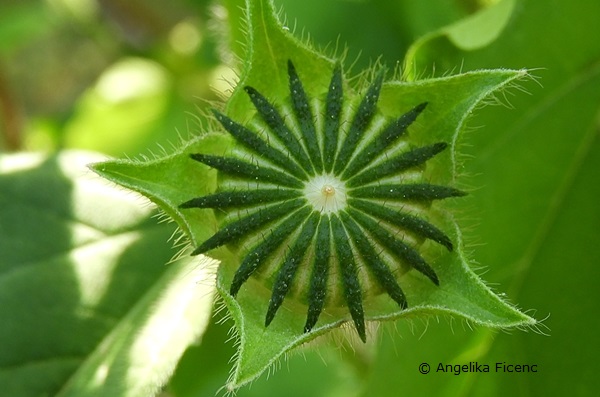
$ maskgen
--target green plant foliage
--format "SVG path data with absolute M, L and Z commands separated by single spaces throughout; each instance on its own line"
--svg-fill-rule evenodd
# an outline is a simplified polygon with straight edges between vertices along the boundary
M 214 275 L 210 271 L 210 261 L 186 258 L 165 266 L 174 253 L 165 243 L 174 230 L 170 225 L 157 225 L 152 210 L 139 199 L 90 175 L 82 176 L 86 164 L 103 157 L 83 152 L 64 152 L 60 155 L 17 154 L 0 156 L 0 218 L 2 222 L 0 245 L 2 256 L 0 271 L 0 313 L 4 321 L 0 331 L 0 383 L 6 396 L 28 396 L 48 394 L 64 396 L 147 396 L 156 392 L 167 379 L 183 352 L 201 333 L 211 314 Z
M 236 396 L 378 396 L 417 395 L 464 396 L 597 395 L 600 367 L 594 347 L 598 327 L 600 240 L 599 174 L 600 50 L 596 31 L 600 23 L 600 4 L 597 0 L 553 1 L 525 0 L 220 0 L 42 1 L 20 0 L 0 4 L 0 151 L 24 151 L 0 157 L 0 396 L 131 396 L 194 397 L 221 395 L 234 388 Z M 343 89 L 356 107 L 379 71 L 387 67 L 377 107 L 378 116 L 394 118 L 424 101 L 429 104 L 407 131 L 411 149 L 446 141 L 449 147 L 428 161 L 423 173 L 429 182 L 465 190 L 469 195 L 433 202 L 426 217 L 450 237 L 454 251 L 427 241 L 419 250 L 439 258 L 431 264 L 441 282 L 439 288 L 412 269 L 397 279 L 409 303 L 404 311 L 385 294 L 365 305 L 367 343 L 360 342 L 347 309 L 325 310 L 311 333 L 303 333 L 307 305 L 287 297 L 268 328 L 264 323 L 271 291 L 252 277 L 234 299 L 229 295 L 231 280 L 241 260 L 230 246 L 207 252 L 207 256 L 178 256 L 181 233 L 196 248 L 218 231 L 223 215 L 210 209 L 182 209 L 179 204 L 219 190 L 222 174 L 188 157 L 194 152 L 222 157 L 240 146 L 210 114 L 213 107 L 240 124 L 256 126 L 256 109 L 242 88 L 250 84 L 278 107 L 290 106 L 287 61 L 293 60 L 311 101 L 323 101 L 336 63 L 343 65 Z M 470 363 L 490 364 L 492 373 L 439 373 L 436 365 Z M 537 364 L 537 373 L 495 373 L 494 364 Z M 176 222 L 160 222 L 152 205 L 132 191 L 140 192 L 160 207 L 161 217 Z M 543 322 L 507 333 L 496 330 L 533 323 L 532 316 Z M 96 173 L 123 186 L 118 188 L 87 170 L 92 162 Z M 429 375 L 418 373 L 422 362 L 432 365 Z M 139 160 L 107 160 L 106 155 Z M 525 316 L 506 301 L 528 310 Z
M 408 79 L 415 79 L 417 74 L 422 73 L 430 68 L 430 65 L 435 65 L 443 71 L 454 69 L 457 64 L 452 64 L 456 59 L 446 53 L 452 53 L 458 50 L 471 51 L 486 47 L 491 43 L 496 40 L 510 19 L 515 5 L 516 0 L 501 0 L 496 3 L 454 23 L 444 26 L 421 37 L 410 47 L 406 54 L 404 76 Z M 445 61 L 440 64 L 430 63 L 433 59 Z
M 460 165 L 454 147 L 466 118 L 475 106 L 492 93 L 527 76 L 525 71 L 489 70 L 409 84 L 392 80 L 384 85 L 378 105 L 383 114 L 395 114 L 398 108 L 410 108 L 419 103 L 429 102 L 428 111 L 419 121 L 419 128 L 411 139 L 412 145 L 422 145 L 440 140 L 450 143 L 450 153 L 432 161 L 429 177 L 443 183 L 455 183 Z M 441 280 L 440 287 L 425 282 L 410 272 L 403 277 L 403 283 L 410 306 L 409 310 L 401 310 L 386 300 L 377 298 L 370 302 L 366 314 L 367 319 L 393 319 L 405 316 L 415 317 L 432 314 L 456 314 L 473 322 L 493 327 L 532 326 L 536 321 L 512 308 L 490 292 L 471 270 L 462 246 L 461 236 L 452 219 L 442 211 L 437 214 L 443 227 L 457 243 L 455 252 L 448 252 L 439 247 L 434 247 L 440 265 L 436 269 Z M 204 241 L 216 225 L 209 211 L 182 211 L 178 204 L 215 192 L 215 171 L 206 165 L 198 165 L 191 161 L 190 154 L 219 155 L 233 145 L 232 139 L 221 133 L 209 133 L 195 140 L 179 152 L 161 159 L 147 162 L 120 161 L 97 164 L 93 168 L 108 179 L 146 195 L 177 220 L 196 245 Z M 248 29 L 249 39 L 244 75 L 226 106 L 226 115 L 234 120 L 245 120 L 253 115 L 254 107 L 240 87 L 252 86 L 268 98 L 286 98 L 288 94 L 287 60 L 293 59 L 302 71 L 307 96 L 320 96 L 329 84 L 334 63 L 298 41 L 280 25 L 268 1 L 249 1 L 248 6 Z M 286 352 L 347 321 L 347 314 L 324 313 L 322 322 L 310 333 L 302 333 L 304 318 L 292 309 L 279 311 L 278 320 L 266 328 L 263 321 L 268 301 L 262 292 L 246 293 L 234 298 L 229 294 L 229 286 L 240 259 L 225 250 L 216 256 L 222 260 L 216 286 L 235 321 L 240 343 L 236 367 L 229 388 L 236 388 L 256 378 Z M 253 279 L 249 284 L 259 291 L 261 287 Z
M 420 393 L 424 390 L 448 390 L 447 395 L 455 395 L 454 390 L 462 390 L 465 395 L 541 394 L 565 394 L 593 395 L 600 385 L 591 373 L 597 366 L 596 356 L 586 341 L 593 337 L 599 325 L 597 317 L 584 314 L 598 312 L 595 303 L 600 297 L 591 280 L 599 276 L 597 265 L 600 253 L 595 244 L 599 236 L 600 213 L 592 198 L 599 194 L 598 114 L 600 107 L 600 48 L 589 28 L 600 23 L 600 5 L 592 0 L 549 5 L 539 1 L 518 1 L 503 33 L 490 45 L 475 51 L 465 51 L 456 47 L 445 38 L 437 36 L 423 42 L 414 51 L 417 65 L 462 65 L 463 70 L 472 70 L 501 64 L 507 67 L 529 66 L 538 69 L 531 72 L 539 77 L 540 86 L 528 85 L 531 95 L 508 96 L 501 100 L 511 106 L 510 117 L 500 116 L 507 110 L 496 107 L 484 108 L 471 122 L 486 127 L 467 136 L 465 150 L 474 159 L 465 163 L 465 173 L 472 175 L 468 183 L 481 187 L 476 195 L 469 196 L 474 208 L 478 208 L 476 225 L 472 232 L 480 242 L 493 242 L 474 249 L 474 257 L 480 264 L 490 264 L 485 279 L 508 286 L 507 293 L 524 307 L 536 308 L 539 317 L 549 316 L 544 323 L 549 329 L 550 338 L 528 333 L 495 335 L 483 330 L 462 335 L 455 343 L 469 349 L 419 343 L 406 349 L 431 349 L 431 356 L 459 357 L 465 361 L 500 362 L 507 361 L 534 362 L 545 370 L 537 376 L 526 376 L 516 379 L 509 374 L 499 374 L 490 379 L 473 376 L 448 378 L 429 377 L 421 382 L 407 382 L 400 378 L 395 386 L 411 384 L 409 393 Z M 371 385 L 390 379 L 390 372 L 375 372 Z M 381 356 L 380 369 L 397 362 L 389 355 L 389 362 Z M 577 269 L 573 275 L 565 277 L 565 266 Z M 557 377 L 570 380 L 566 383 L 551 381 Z M 410 367 L 419 363 L 403 363 Z M 385 342 L 380 351 L 386 352 Z

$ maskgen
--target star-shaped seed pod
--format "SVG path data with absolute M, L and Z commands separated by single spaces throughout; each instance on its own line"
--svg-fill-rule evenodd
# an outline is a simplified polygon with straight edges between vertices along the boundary
M 410 144 L 409 128 L 426 109 L 428 104 L 423 102 L 391 119 L 378 112 L 377 104 L 385 73 L 379 71 L 357 106 L 345 97 L 342 69 L 336 65 L 325 98 L 308 98 L 293 62 L 288 60 L 289 98 L 278 104 L 248 85 L 244 88 L 256 110 L 256 115 L 248 124 L 242 124 L 217 111 L 213 114 L 225 130 L 232 135 L 238 145 L 223 156 L 194 153 L 192 159 L 219 171 L 218 192 L 182 203 L 180 208 L 211 208 L 222 216 L 220 229 L 195 249 L 194 254 L 206 253 L 225 244 L 242 258 L 230 287 L 230 294 L 236 296 L 249 277 L 260 278 L 272 290 L 264 326 L 270 325 L 285 299 L 294 299 L 307 305 L 307 316 L 304 331 L 311 332 L 324 308 L 346 306 L 361 340 L 366 341 L 364 300 L 384 292 L 403 309 L 409 305 L 399 282 L 400 276 L 411 269 L 418 271 L 437 286 L 440 282 L 426 255 L 419 250 L 424 240 L 431 240 L 451 251 L 454 246 L 449 236 L 429 221 L 428 214 L 432 201 L 465 195 L 456 188 L 428 183 L 423 174 L 427 161 L 447 148 L 447 142 L 433 142 L 429 145 L 414 147 Z

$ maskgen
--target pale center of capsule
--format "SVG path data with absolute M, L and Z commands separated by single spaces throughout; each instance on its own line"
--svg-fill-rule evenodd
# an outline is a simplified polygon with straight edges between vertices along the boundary
M 315 209 L 325 214 L 336 212 L 346 207 L 346 186 L 334 176 L 327 174 L 314 177 L 306 183 L 304 190 L 304 194 L 306 198 L 312 205 Z

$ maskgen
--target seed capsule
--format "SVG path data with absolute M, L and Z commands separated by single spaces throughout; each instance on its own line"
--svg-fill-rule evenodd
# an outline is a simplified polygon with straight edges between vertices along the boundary
M 394 119 L 382 122 L 377 105 L 385 73 L 379 73 L 347 120 L 343 108 L 353 103 L 353 99 L 344 97 L 341 67 L 336 65 L 325 100 L 310 101 L 295 67 L 290 60 L 288 64 L 290 96 L 282 106 L 273 105 L 283 101 L 279 98 L 268 99 L 253 87 L 244 87 L 257 112 L 253 127 L 242 125 L 215 110 L 215 117 L 239 145 L 226 156 L 191 154 L 192 159 L 218 170 L 220 174 L 218 192 L 208 196 L 194 198 L 182 204 L 180 208 L 212 208 L 225 213 L 220 230 L 194 250 L 194 254 L 204 253 L 226 244 L 239 255 L 241 263 L 233 278 L 230 293 L 236 297 L 249 277 L 256 277 L 264 281 L 272 292 L 265 320 L 265 327 L 272 322 L 285 299 L 295 299 L 307 305 L 307 316 L 304 331 L 309 333 L 317 323 L 321 312 L 328 307 L 346 306 L 361 340 L 366 341 L 364 302 L 375 294 L 385 293 L 403 309 L 409 305 L 399 282 L 399 276 L 409 269 L 415 269 L 436 285 L 440 284 L 437 274 L 420 251 L 421 242 L 428 239 L 451 251 L 453 247 L 450 237 L 428 220 L 427 212 L 432 201 L 465 195 L 455 188 L 428 184 L 423 175 L 426 162 L 448 148 L 444 141 L 410 149 L 407 130 L 426 109 L 427 103 L 419 104 Z M 315 112 L 325 115 L 322 123 L 316 123 Z

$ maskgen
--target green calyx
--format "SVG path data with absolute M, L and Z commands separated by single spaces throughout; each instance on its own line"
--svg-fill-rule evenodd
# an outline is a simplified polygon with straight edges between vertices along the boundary
M 426 251 L 420 249 L 423 240 L 430 240 L 452 251 L 453 245 L 449 236 L 428 219 L 432 201 L 465 195 L 460 189 L 428 183 L 426 162 L 446 149 L 448 143 L 440 142 L 415 147 L 411 144 L 408 130 L 427 108 L 427 102 L 420 103 L 394 118 L 383 116 L 377 106 L 384 77 L 383 70 L 379 73 L 355 106 L 355 99 L 344 95 L 341 66 L 335 67 L 326 95 L 322 98 L 308 98 L 295 64 L 288 60 L 289 98 L 267 98 L 250 86 L 244 88 L 257 112 L 251 123 L 241 124 L 216 111 L 215 116 L 224 129 L 235 139 L 237 145 L 223 156 L 192 153 L 190 158 L 219 171 L 219 179 L 217 193 L 195 198 L 182 204 L 180 208 L 211 208 L 224 214 L 220 229 L 196 248 L 193 254 L 201 254 L 227 244 L 239 255 L 241 263 L 235 272 L 229 293 L 235 297 L 246 281 L 253 276 L 263 280 L 271 292 L 264 326 L 271 323 L 285 299 L 295 299 L 307 306 L 307 318 L 303 332 L 311 332 L 322 311 L 330 307 L 346 306 L 361 340 L 366 341 L 364 301 L 384 291 L 402 310 L 410 305 L 401 287 L 401 275 L 414 268 L 437 286 L 440 282 Z
M 247 39 L 246 53 L 241 54 L 240 80 L 221 111 L 214 111 L 205 125 L 212 126 L 174 152 L 159 159 L 139 161 L 117 160 L 94 165 L 92 169 L 114 182 L 147 196 L 175 221 L 194 244 L 195 254 L 219 259 L 215 288 L 234 325 L 238 347 L 235 366 L 227 386 L 230 391 L 251 382 L 287 353 L 349 323 L 365 341 L 369 323 L 448 315 L 491 328 L 531 327 L 537 323 L 492 292 L 473 271 L 461 231 L 461 224 L 451 214 L 465 212 L 466 202 L 456 188 L 463 166 L 460 151 L 465 120 L 485 99 L 527 77 L 527 71 L 501 69 L 473 71 L 452 76 L 414 81 L 386 80 L 383 72 L 362 71 L 361 76 L 373 76 L 363 88 L 362 79 L 344 78 L 341 65 L 297 40 L 278 20 L 271 0 L 246 0 L 247 28 L 237 40 Z

